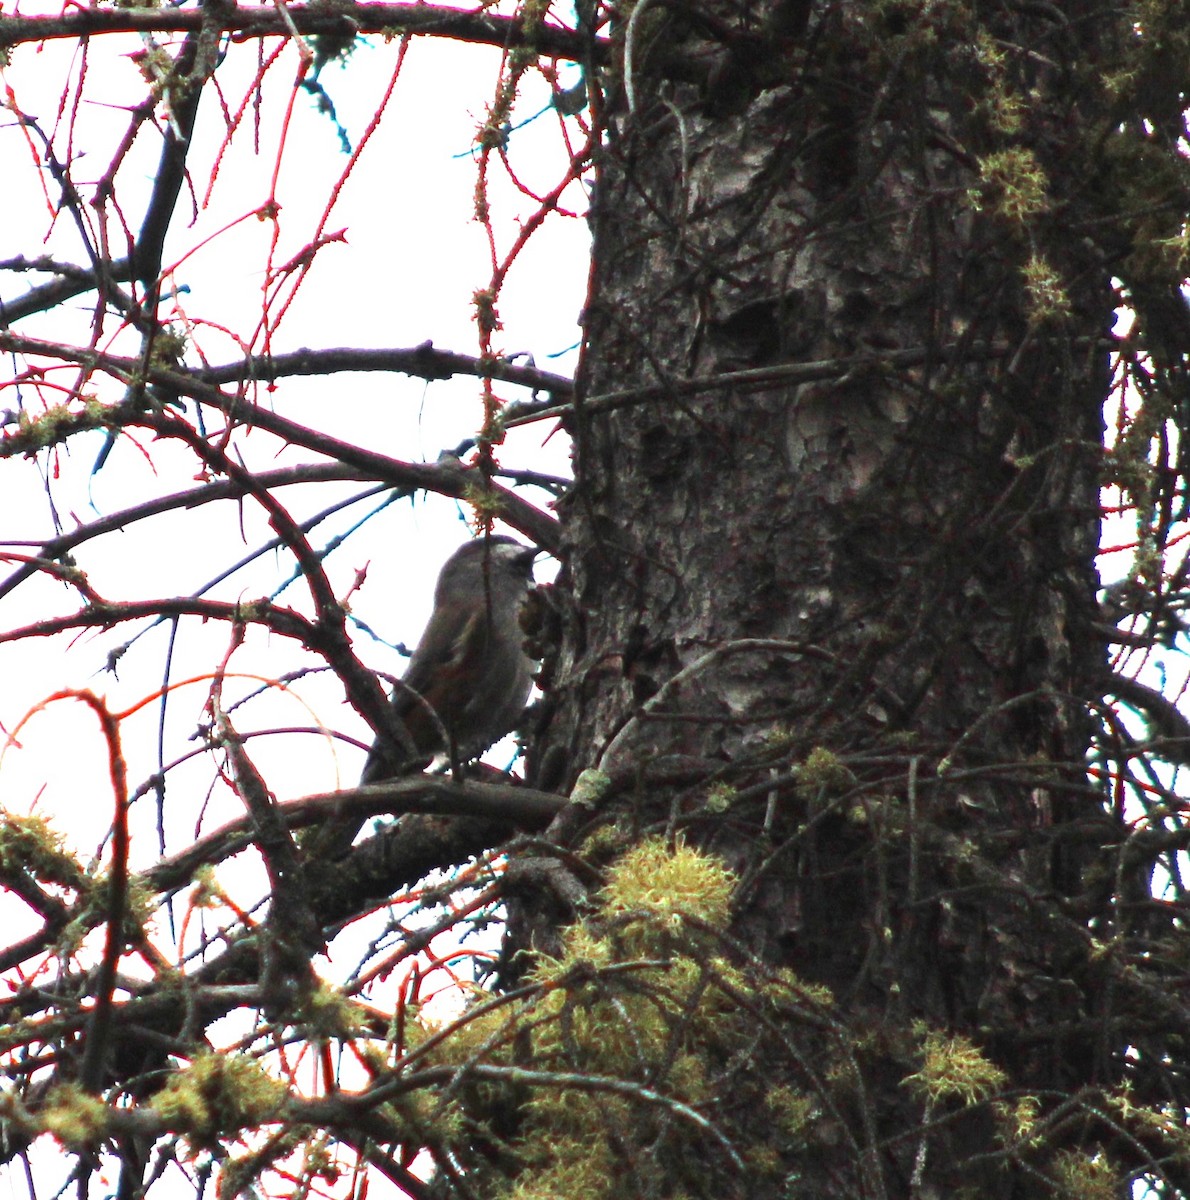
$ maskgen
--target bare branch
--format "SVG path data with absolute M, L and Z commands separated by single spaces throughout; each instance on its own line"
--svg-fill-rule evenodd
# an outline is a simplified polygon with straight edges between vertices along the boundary
M 288 376 L 326 375 L 341 371 L 371 372 L 375 371 L 396 372 L 432 381 L 464 375 L 507 382 L 559 397 L 569 397 L 573 391 L 573 381 L 566 377 L 500 360 L 492 361 L 436 348 L 428 341 L 414 348 L 368 349 L 346 348 L 308 349 L 195 370 L 195 377 L 213 384 L 254 381 L 269 382 Z
M 500 47 L 530 46 L 541 53 L 564 60 L 605 62 L 609 52 L 607 42 L 594 43 L 580 32 L 550 25 L 536 25 L 528 33 L 522 18 L 497 16 L 481 11 L 406 4 L 365 3 L 328 8 L 320 5 L 286 5 L 284 16 L 276 6 L 230 6 L 219 9 L 213 26 L 239 42 L 267 36 L 290 37 L 291 25 L 304 35 L 322 35 L 341 38 L 367 34 L 400 35 L 427 35 Z M 59 39 L 74 39 L 103 34 L 194 32 L 209 25 L 205 9 L 81 9 L 60 17 L 0 16 L 0 47 Z
M 228 395 L 184 370 L 150 366 L 146 381 L 160 386 L 168 393 L 185 396 L 217 410 L 233 423 L 268 430 L 288 443 L 301 446 L 358 469 L 367 476 L 460 499 L 472 498 L 481 492 L 489 509 L 547 550 L 556 551 L 559 545 L 558 522 L 515 494 L 489 482 L 456 460 L 434 465 L 403 463 L 346 441 L 326 435 L 285 418 L 261 405 L 247 405 L 239 395 Z M 0 329 L 0 350 L 55 358 L 106 372 L 125 383 L 143 378 L 142 360 L 14 334 Z M 126 404 L 60 416 L 55 428 L 63 437 L 78 430 L 123 425 L 141 425 L 175 437 L 179 428 L 167 415 L 143 411 L 139 404 Z M 45 443 L 40 431 L 30 433 L 19 429 L 0 440 L 0 458 L 44 448 Z
M 329 793 L 319 793 L 276 805 L 277 816 L 291 830 L 315 825 L 334 818 L 349 817 L 361 820 L 382 815 L 426 814 L 477 817 L 487 820 L 503 821 L 527 829 L 543 829 L 569 802 L 566 797 L 515 785 L 470 781 L 459 783 L 442 776 L 418 776 Z M 216 863 L 251 844 L 254 826 L 247 816 L 228 823 L 177 854 L 163 860 L 142 875 L 142 883 L 154 891 L 169 891 L 185 884 L 200 866 Z

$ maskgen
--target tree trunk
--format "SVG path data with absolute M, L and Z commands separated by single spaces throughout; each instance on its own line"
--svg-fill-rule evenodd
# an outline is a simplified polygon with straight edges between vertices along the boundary
M 575 435 L 577 484 L 565 511 L 564 645 L 550 672 L 557 709 L 537 761 L 546 783 L 597 766 L 608 777 L 596 810 L 575 811 L 555 832 L 576 848 L 597 824 L 673 835 L 720 855 L 739 877 L 731 933 L 761 959 L 828 988 L 863 1061 L 864 1095 L 847 1109 L 871 1127 L 864 1160 L 847 1139 L 820 1134 L 813 1154 L 796 1159 L 801 1195 L 1034 1195 L 1035 1171 L 1006 1151 L 987 1113 L 952 1114 L 930 1137 L 906 1135 L 935 1112 L 903 1080 L 920 1066 L 921 1029 L 967 1034 L 1023 1093 L 1068 1092 L 1111 1080 L 1113 1045 L 1085 926 L 1068 914 L 1084 883 L 1081 846 L 1108 817 L 1083 768 L 1106 652 L 1095 633 L 1102 407 L 1111 382 L 1105 343 L 1115 304 L 1102 254 L 1079 230 L 1095 209 L 1093 143 L 1107 116 L 1094 65 L 1119 29 L 1084 5 L 986 15 L 942 4 L 911 16 L 902 6 L 839 5 L 807 15 L 770 4 L 693 16 L 657 5 L 628 22 L 634 110 L 621 95 L 595 198 L 595 272 Z M 533 919 L 531 903 L 518 908 L 517 945 L 556 946 L 556 908 Z M 673 86 L 658 75 L 678 60 L 700 80 Z M 809 1025 L 789 1034 L 811 1058 L 822 1033 Z M 774 1088 L 792 1075 L 767 1063 Z M 756 1181 L 745 1195 L 783 1194 Z M 1058 1142 L 1087 1136 L 1085 1121 Z

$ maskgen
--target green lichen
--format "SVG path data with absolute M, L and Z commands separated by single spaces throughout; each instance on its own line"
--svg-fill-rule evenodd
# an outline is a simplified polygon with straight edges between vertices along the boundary
M 65 850 L 63 836 L 55 831 L 44 818 L 36 816 L 21 816 L 0 810 L 0 872 L 6 875 L 23 871 L 40 881 L 81 891 L 86 885 L 85 872 L 77 860 Z
M 103 1101 L 74 1084 L 58 1085 L 52 1090 L 40 1115 L 43 1127 L 68 1149 L 76 1152 L 95 1146 L 105 1134 L 108 1111 Z
M 503 512 L 504 504 L 498 493 L 492 491 L 482 482 L 469 480 L 464 489 L 463 499 L 474 511 L 477 519 L 482 523 L 488 521 Z
M 799 1020 L 814 1019 L 813 1045 L 824 1046 L 823 1017 L 832 1001 L 826 989 L 807 987 L 792 973 L 716 951 L 737 881 L 717 857 L 655 837 L 624 852 L 606 870 L 606 883 L 582 918 L 563 932 L 558 953 L 538 956 L 524 980 L 524 997 L 482 1006 L 427 1052 L 432 1061 L 454 1064 L 464 1082 L 476 1063 L 511 1072 L 497 1080 L 474 1079 L 457 1090 L 460 1132 L 477 1120 L 486 1128 L 504 1123 L 482 1114 L 506 1110 L 511 1093 L 518 1095 L 518 1133 L 488 1194 L 527 1199 L 550 1196 L 612 1200 L 623 1194 L 623 1179 L 614 1164 L 633 1158 L 637 1192 L 673 1198 L 706 1192 L 707 1171 L 722 1160 L 714 1129 L 739 1153 L 729 1172 L 745 1169 L 753 1180 L 783 1179 L 820 1118 L 814 1100 L 791 1085 L 775 1090 L 765 1068 L 767 1030 L 784 1040 Z M 475 1141 L 460 1134 L 454 1150 L 463 1154 Z
M 189 903 L 192 908 L 207 909 L 218 909 L 226 903 L 226 896 L 213 866 L 203 864 L 193 874 L 194 889 L 191 894 Z
M 299 1150 L 305 1142 L 307 1149 L 302 1173 L 312 1177 L 326 1176 L 327 1168 L 331 1170 L 331 1181 L 339 1174 L 338 1169 L 330 1167 L 330 1160 L 323 1148 L 321 1156 L 316 1148 L 322 1144 L 317 1140 L 325 1135 L 317 1134 L 312 1136 L 308 1130 L 298 1127 L 284 1130 L 267 1140 L 265 1146 L 252 1152 L 224 1159 L 220 1168 L 218 1195 L 222 1197 L 253 1196 L 263 1194 L 253 1187 L 263 1171 L 278 1160 Z M 319 1166 L 324 1157 L 328 1165 L 320 1170 Z
M 617 1163 L 607 1144 L 587 1144 L 580 1138 L 565 1138 L 555 1141 L 537 1136 L 526 1141 L 522 1151 L 529 1169 L 523 1172 L 514 1187 L 505 1194 L 509 1200 L 557 1200 L 561 1197 L 583 1200 L 610 1195 L 608 1183 L 616 1175 Z
M 430 1055 L 432 1060 L 456 1064 L 476 1060 L 501 1064 L 511 1060 L 511 1048 L 518 1035 L 523 1008 L 516 1006 L 497 1005 L 491 1008 L 465 1014 L 457 1020 L 451 1028 L 448 1040 L 440 1044 L 439 1049 Z
M 969 193 L 971 202 L 975 209 L 992 211 L 1012 224 L 1021 226 L 1048 210 L 1048 177 L 1032 150 L 1024 147 L 1010 147 L 993 153 L 979 160 L 980 184 Z
M 782 1085 L 773 1088 L 766 1094 L 765 1103 L 775 1132 L 794 1143 L 802 1144 L 809 1127 L 818 1114 L 818 1105 L 809 1095 L 788 1086 Z
M 580 923 L 565 930 L 563 936 L 564 953 L 558 960 L 545 957 L 540 959 L 534 976 L 544 983 L 559 982 L 575 969 L 596 970 L 609 966 L 615 961 L 616 952 L 614 942 L 587 923 Z
M 24 410 L 17 415 L 17 432 L 6 438 L 7 442 L 28 453 L 33 453 L 59 443 L 74 433 L 104 427 L 108 421 L 108 414 L 104 405 L 89 397 L 80 405 L 74 403 L 50 406 L 36 416 Z
M 721 814 L 727 812 L 731 807 L 738 793 L 738 789 L 728 784 L 720 782 L 712 785 L 708 791 L 704 804 L 707 811 L 714 814 Z
M 720 860 L 689 847 L 679 841 L 672 850 L 662 839 L 647 839 L 625 854 L 611 869 L 603 893 L 604 909 L 610 914 L 645 911 L 669 922 L 688 915 L 717 928 L 726 928 L 730 917 L 730 902 L 736 879 Z
M 1052 1163 L 1052 1171 L 1058 1183 L 1057 1195 L 1064 1200 L 1116 1200 L 1123 1192 L 1123 1182 L 1119 1174 L 1106 1157 L 1100 1153 L 1085 1154 L 1074 1151 L 1059 1153 Z
M 931 1030 L 926 1034 L 921 1049 L 923 1064 L 921 1071 L 907 1076 L 905 1081 L 912 1089 L 925 1095 L 932 1105 L 944 1100 L 957 1100 L 966 1107 L 987 1099 L 1006 1084 L 1006 1074 L 985 1056 L 974 1044 L 960 1035 L 948 1036 Z
M 64 926 L 55 942 L 55 949 L 61 957 L 68 958 L 77 953 L 88 933 L 107 922 L 112 903 L 110 875 L 106 872 L 97 872 L 86 878 L 85 887 L 75 907 L 72 919 Z M 156 911 L 157 898 L 144 882 L 133 877 L 125 883 L 122 935 L 125 943 L 138 941 Z
M 319 1039 L 333 1038 L 348 1039 L 356 1036 L 364 1030 L 366 1022 L 359 1006 L 337 988 L 325 983 L 321 983 L 304 998 L 303 1015 L 311 1035 Z
M 1039 1145 L 1042 1140 L 1039 1130 L 1039 1118 L 1041 1114 L 1041 1104 L 1036 1096 L 1028 1094 L 1017 1098 L 1014 1102 L 996 1101 L 992 1106 L 1003 1140 L 1009 1144 L 1022 1143 L 1030 1145 Z
M 595 768 L 587 768 L 580 773 L 571 792 L 570 802 L 590 808 L 594 808 L 610 788 L 612 781 L 609 775 Z
M 269 600 L 263 597 L 253 601 L 238 601 L 236 607 L 236 618 L 245 624 L 251 624 L 264 620 L 267 616 L 271 607 Z
M 977 106 L 985 115 L 991 128 L 1002 134 L 1020 133 L 1028 107 L 1026 100 L 1009 82 L 1010 63 L 1008 54 L 1002 44 L 985 29 L 979 29 L 975 34 L 972 47 L 976 60 L 983 69 L 986 86 Z
M 496 294 L 490 289 L 478 289 L 473 293 L 472 300 L 474 311 L 474 318 L 481 332 L 486 335 L 496 332 L 502 328 L 496 309 Z
M 521 72 L 533 66 L 538 62 L 539 55 L 531 46 L 520 46 L 514 48 L 509 54 L 508 62 L 510 70 Z
M 268 1075 L 256 1060 L 244 1055 L 204 1053 L 196 1057 L 189 1066 L 174 1073 L 150 1103 L 150 1107 L 161 1117 L 171 1131 L 201 1142 L 208 1142 L 220 1136 L 237 1134 L 241 1129 L 251 1129 L 278 1115 L 288 1094 L 286 1084 Z
M 1068 318 L 1071 311 L 1070 300 L 1060 275 L 1042 255 L 1034 253 L 1028 260 L 1022 269 L 1025 284 L 1027 316 L 1033 325 L 1051 324 Z
M 808 800 L 824 796 L 837 795 L 849 790 L 855 785 L 855 776 L 834 753 L 823 747 L 815 747 L 797 769 L 797 790 L 799 795 Z

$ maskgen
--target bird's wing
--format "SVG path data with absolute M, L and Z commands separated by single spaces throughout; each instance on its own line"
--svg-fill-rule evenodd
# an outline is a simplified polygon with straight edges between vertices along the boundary
M 403 714 L 419 703 L 411 694 L 410 689 L 433 704 L 435 693 L 439 698 L 458 693 L 453 685 L 459 678 L 482 669 L 481 657 L 486 653 L 489 623 L 485 614 L 473 612 L 464 618 L 461 614 L 435 614 L 422 637 L 394 694 L 393 703 L 399 714 Z

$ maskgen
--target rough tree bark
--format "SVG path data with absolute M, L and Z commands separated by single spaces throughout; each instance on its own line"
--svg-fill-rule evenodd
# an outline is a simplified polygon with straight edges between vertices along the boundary
M 556 711 L 537 760 L 549 786 L 599 764 L 601 799 L 557 826 L 564 844 L 580 847 L 595 826 L 674 834 L 722 856 L 743 878 L 730 931 L 759 957 L 829 987 L 850 1031 L 867 1038 L 867 1116 L 875 1128 L 867 1162 L 843 1139 L 823 1135 L 797 1168 L 799 1195 L 1033 1195 L 1037 1170 L 1004 1150 L 987 1115 L 953 1120 L 926 1139 L 904 1136 L 921 1118 L 920 1098 L 901 1083 L 913 1067 L 912 1024 L 971 1037 L 1021 1093 L 1068 1095 L 1118 1079 L 1121 1044 L 1081 910 L 1089 841 L 1110 840 L 1103 795 L 1088 784 L 1089 708 L 1101 696 L 1106 647 L 1094 628 L 1103 405 L 1111 384 L 1106 342 L 1115 305 L 1108 251 L 1093 239 L 1111 110 L 1102 75 L 1129 32 L 1099 6 L 830 5 L 758 4 L 700 11 L 658 6 L 628 22 L 632 106 L 619 100 L 595 198 L 595 269 L 575 434 L 577 485 L 564 513 L 568 570 L 563 650 L 550 672 Z M 556 947 L 557 895 L 545 914 L 524 898 L 517 944 Z M 702 63 L 703 82 L 671 86 L 653 69 L 662 56 Z M 1086 1116 L 1049 1147 L 1112 1140 Z M 797 1077 L 792 1059 L 764 1067 L 774 1088 Z M 754 1179 L 747 1195 L 780 1195 L 782 1186 Z M 810 1058 L 818 1029 L 791 1034 Z

